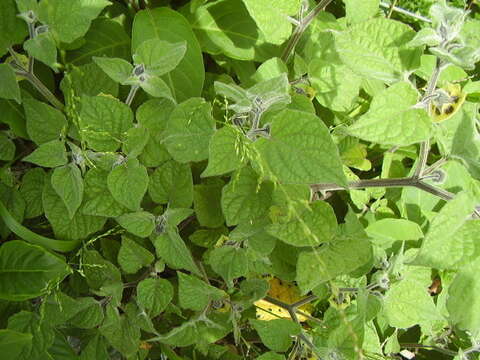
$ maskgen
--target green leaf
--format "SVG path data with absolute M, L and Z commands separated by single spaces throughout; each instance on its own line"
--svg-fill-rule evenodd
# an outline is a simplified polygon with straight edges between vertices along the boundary
M 284 62 L 278 57 L 274 57 L 264 62 L 256 69 L 255 73 L 251 76 L 251 80 L 257 83 L 263 82 L 272 79 L 276 78 L 282 75 L 288 73 L 288 69 Z
M 139 82 L 139 84 L 142 89 L 150 95 L 154 97 L 165 98 L 172 101 L 175 101 L 172 94 L 171 90 L 165 81 L 158 77 L 154 76 L 149 76 L 148 73 L 145 77 L 145 80 Z
M 263 216 L 267 211 L 271 203 L 273 187 L 273 183 L 262 183 L 257 174 L 250 167 L 246 167 L 239 170 L 238 174 L 232 176 L 230 183 L 222 189 L 222 196 L 221 200 L 222 208 L 228 226 L 236 225 L 243 222 L 250 222 Z
M 454 325 L 458 326 L 460 329 L 470 331 L 473 336 L 477 336 L 480 328 L 480 300 L 478 296 L 480 289 L 480 279 L 478 275 L 480 268 L 480 260 L 478 259 L 462 267 L 455 277 L 448 289 L 448 297 L 446 305 L 450 316 L 450 322 Z
M 73 163 L 54 169 L 51 178 L 51 183 L 54 190 L 62 200 L 68 211 L 71 220 L 82 203 L 83 198 L 84 184 L 80 169 Z
M 49 252 L 38 246 L 29 244 L 23 241 L 17 240 L 12 240 L 3 244 L 0 248 L 0 298 L 11 301 L 22 301 L 34 298 L 45 294 L 49 289 L 62 281 L 65 277 L 71 273 L 71 270 L 62 258 Z
M 112 97 L 102 96 L 83 96 L 81 102 L 80 125 L 80 131 L 92 149 L 105 152 L 112 151 L 116 151 L 125 137 L 126 131 L 133 126 L 133 113 L 129 106 Z
M 210 184 L 194 185 L 194 190 L 193 197 L 195 213 L 200 225 L 212 228 L 220 227 L 225 222 L 223 215 L 221 205 L 221 193 L 223 185 L 223 182 L 215 184 Z
M 191 170 L 189 164 L 180 164 L 172 160 L 163 164 L 152 173 L 150 177 L 148 192 L 153 201 L 160 204 L 169 204 L 170 207 L 177 208 L 188 208 L 191 206 L 193 199 L 193 183 Z
M 263 61 L 274 56 L 278 56 L 278 50 L 275 46 L 265 43 L 264 36 L 259 33 L 256 23 L 250 16 L 242 0 L 221 0 L 214 3 L 208 3 L 198 8 L 191 16 L 190 20 L 193 28 L 202 47 L 203 51 L 213 55 L 222 54 L 234 59 L 245 60 Z M 268 13 L 271 14 L 271 8 Z
M 161 76 L 175 69 L 185 55 L 186 49 L 186 41 L 176 43 L 172 43 L 154 38 L 143 42 L 137 47 L 133 56 L 133 60 L 135 64 L 141 64 L 145 66 L 147 73 L 157 76 Z
M 69 104 L 73 101 L 77 101 L 71 96 L 73 95 L 77 96 L 82 95 L 96 96 L 102 94 L 109 94 L 116 97 L 118 94 L 118 84 L 111 79 L 101 68 L 94 63 L 89 63 L 76 67 L 74 67 L 64 78 L 61 82 L 60 87 L 66 99 L 67 104 Z
M 471 251 L 471 243 L 463 240 L 459 233 L 460 229 L 466 224 L 469 216 L 473 211 L 478 201 L 470 192 L 465 191 L 456 195 L 454 199 L 448 202 L 433 219 L 426 234 L 417 257 L 413 260 L 412 264 L 440 269 L 448 269 L 453 267 L 466 255 Z
M 430 118 L 424 109 L 412 108 L 417 102 L 418 98 L 418 91 L 406 82 L 399 82 L 374 96 L 369 111 L 365 114 L 351 126 L 346 130 L 352 135 L 358 137 L 364 140 L 386 145 L 394 145 L 404 146 L 424 141 L 430 138 L 432 130 L 432 123 Z
M 49 32 L 36 35 L 35 37 L 24 42 L 23 46 L 29 55 L 38 60 L 42 62 L 56 71 L 57 65 L 57 50 L 56 46 L 55 41 Z
M 107 305 L 105 321 L 99 329 L 100 333 L 107 339 L 109 343 L 125 357 L 131 357 L 135 355 L 139 349 L 141 333 L 138 326 L 124 314 L 120 315 L 118 310 L 114 305 Z
M 204 310 L 211 301 L 220 300 L 226 296 L 225 292 L 210 285 L 194 276 L 185 274 L 177 271 L 177 273 L 179 284 L 179 303 L 182 308 L 198 311 Z
M 123 205 L 116 201 L 112 194 L 109 191 L 107 183 L 108 172 L 97 168 L 92 168 L 85 174 L 84 204 L 82 208 L 82 213 L 86 215 L 91 215 L 109 217 L 116 217 L 121 215 L 127 211 Z
M 308 206 L 301 204 L 293 207 L 293 209 L 285 208 L 281 209 L 285 213 L 280 213 L 277 217 L 273 219 L 272 224 L 267 226 L 267 232 L 272 235 L 288 244 L 295 246 L 313 246 L 332 241 L 337 229 L 337 221 L 333 209 L 327 202 L 319 201 L 315 201 Z M 289 214 L 289 211 L 294 212 Z
M 82 250 L 82 262 L 84 275 L 89 286 L 94 289 L 99 289 L 105 286 L 121 283 L 121 274 L 118 268 L 109 261 L 105 260 L 97 250 Z
M 61 0 L 42 0 L 39 5 L 38 14 L 39 20 L 43 23 L 48 25 L 49 29 L 60 42 L 70 43 L 82 36 L 88 31 L 91 21 L 95 19 L 99 14 L 110 2 L 106 0 L 79 0 L 72 3 Z
M 15 135 L 25 139 L 29 139 L 27 132 L 26 133 L 25 117 L 22 106 L 15 101 L 3 99 L 0 99 L 0 112 L 2 113 L 2 117 L 0 117 L 0 123 L 4 123 L 8 125 L 11 130 Z
M 344 175 L 338 150 L 332 139 L 326 126 L 317 116 L 300 111 L 286 109 L 274 116 L 272 122 L 270 139 L 260 139 L 255 142 L 255 146 L 259 151 L 262 163 L 275 177 L 277 181 L 284 183 L 310 184 L 331 182 L 346 186 L 347 182 Z M 329 154 L 328 158 L 325 154 Z
M 335 42 L 336 48 L 343 62 L 359 75 L 369 78 L 381 80 L 387 83 L 391 83 L 404 79 L 407 74 L 419 66 L 420 56 L 422 52 L 421 49 L 409 48 L 407 44 L 414 37 L 415 33 L 409 26 L 400 22 L 385 18 L 380 17 L 352 25 L 346 31 L 335 33 Z
M 0 66 L 0 82 L 3 84 L 0 88 L 0 98 L 9 99 L 14 99 L 17 103 L 21 103 L 21 99 L 20 90 L 19 86 L 17 82 L 15 73 L 12 67 L 8 64 L 2 63 Z M 1 52 L 1 45 L 0 50 Z
M 209 148 L 209 157 L 208 166 L 201 175 L 203 177 L 215 176 L 224 174 L 240 168 L 246 160 L 246 155 L 249 141 L 239 129 L 232 126 L 227 125 L 216 131 L 213 135 L 210 141 Z
M 150 265 L 154 261 L 154 257 L 152 253 L 140 245 L 135 241 L 126 236 L 122 236 L 122 241 L 120 249 L 118 255 L 118 262 L 124 272 L 128 274 L 134 274 L 143 267 Z
M 248 259 L 246 249 L 229 246 L 223 246 L 218 248 L 213 249 L 209 256 L 208 262 L 214 271 L 224 279 L 229 287 L 233 287 L 233 279 L 244 276 L 248 273 Z
M 49 167 L 51 168 L 59 166 L 65 165 L 68 161 L 64 142 L 57 140 L 53 140 L 46 143 L 42 144 L 30 154 L 21 160 L 30 162 L 43 167 Z
M 93 61 L 112 79 L 118 83 L 123 83 L 132 75 L 133 67 L 130 63 L 123 59 L 119 58 L 96 57 L 92 57 Z
M 6 358 L 13 359 L 18 359 L 20 354 L 30 351 L 28 350 L 32 345 L 32 334 L 19 332 L 7 329 L 0 329 L 0 351 Z
M 93 21 L 91 26 L 84 38 L 85 42 L 80 48 L 67 52 L 67 61 L 75 65 L 87 64 L 91 62 L 93 57 L 97 57 L 106 56 L 112 58 L 119 58 L 130 61 L 131 57 L 130 46 L 130 38 L 125 31 L 122 25 L 118 22 L 114 20 L 105 18 L 100 18 Z
M 208 145 L 212 136 L 215 131 L 215 121 L 212 115 L 212 106 L 202 98 L 192 98 L 176 106 L 170 116 L 166 128 L 163 142 L 172 156 L 175 160 L 182 163 L 196 161 L 196 162 L 207 159 L 208 155 Z
M 124 163 L 117 166 L 108 174 L 107 181 L 108 188 L 116 201 L 133 211 L 139 210 L 141 202 L 147 190 L 149 180 L 147 171 L 145 167 L 139 163 L 137 159 L 129 159 Z
M 276 319 L 269 321 L 254 320 L 250 318 L 250 323 L 252 324 L 259 335 L 262 341 L 269 349 L 280 352 L 285 352 L 292 346 L 292 336 L 300 334 L 301 329 L 300 325 L 290 320 L 284 319 Z
M 164 260 L 166 264 L 175 269 L 184 269 L 198 275 L 201 274 L 188 248 L 181 237 L 174 231 L 170 231 L 156 237 L 153 241 L 156 251 L 157 256 Z
M 403 219 L 385 218 L 374 222 L 368 226 L 365 230 L 368 236 L 373 239 L 371 243 L 386 249 L 393 245 L 394 241 L 407 241 L 412 240 L 414 241 L 423 238 L 423 233 L 419 225 L 411 221 Z
M 202 55 L 200 47 L 196 38 L 187 21 L 180 13 L 168 8 L 164 7 L 152 10 L 148 9 L 137 12 L 134 20 L 132 34 L 132 51 L 135 53 L 142 42 L 152 39 L 156 39 L 172 43 L 186 42 L 187 48 L 185 55 L 178 65 L 170 72 L 164 76 L 164 80 L 169 84 L 173 97 L 178 103 L 201 94 L 205 75 Z
M 292 25 L 287 16 L 294 16 L 299 12 L 301 4 L 301 0 L 280 0 L 275 2 L 275 7 L 269 0 L 243 0 L 244 3 L 250 15 L 255 21 L 259 29 L 261 30 L 265 37 L 265 41 L 273 44 L 280 45 L 289 38 L 292 30 Z
M 43 213 L 42 198 L 43 186 L 44 186 L 45 172 L 42 168 L 34 168 L 28 170 L 23 176 L 19 190 L 26 203 L 25 212 L 25 218 L 28 219 L 33 218 L 39 216 Z
M 0 160 L 6 161 L 10 161 L 14 159 L 15 154 L 16 150 L 16 147 L 14 143 L 8 136 L 3 133 L 0 133 Z
M 137 300 L 139 305 L 147 310 L 152 318 L 163 312 L 171 301 L 174 293 L 173 287 L 169 281 L 164 279 L 153 279 L 151 278 L 140 281 L 137 287 Z
M 387 292 L 385 297 L 383 310 L 388 322 L 391 327 L 406 328 L 419 324 L 434 320 L 441 320 L 440 316 L 437 312 L 433 299 L 428 292 L 428 287 L 431 283 L 431 270 L 417 267 L 410 267 L 406 273 L 402 274 L 403 279 L 392 285 Z
M 274 352 L 270 351 L 270 352 L 263 353 L 263 354 L 256 358 L 256 360 L 285 360 L 285 356 L 278 354 Z
M 344 0 L 346 10 L 346 14 L 347 20 L 351 23 L 357 23 L 368 20 L 370 18 L 376 16 L 379 12 L 379 6 L 380 0 L 369 0 L 362 2 L 361 6 L 359 6 L 359 3 L 354 0 Z
M 140 126 L 135 127 L 131 128 L 127 131 L 126 137 L 123 148 L 123 152 L 130 157 L 136 157 L 140 155 L 147 144 L 150 138 L 150 134 L 148 129 L 144 127 Z
M 370 243 L 362 237 L 354 237 L 356 238 L 337 239 L 311 251 L 307 251 L 301 252 L 298 258 L 296 280 L 303 294 L 304 293 L 327 281 L 331 280 L 340 275 L 348 274 L 365 264 L 372 258 L 372 251 Z
M 66 119 L 62 112 L 44 102 L 39 101 L 32 98 L 26 98 L 23 102 L 26 118 L 27 133 L 32 141 L 39 145 L 54 140 L 58 140 L 67 124 Z
M 16 6 L 14 0 L 5 0 L 0 2 L 0 17 L 2 20 L 0 23 L 0 56 L 2 56 L 7 52 L 7 48 L 12 45 L 16 44 L 21 43 L 28 34 L 26 25 L 21 19 L 16 16 L 17 12 Z
M 139 237 L 147 237 L 151 234 L 155 227 L 155 216 L 149 212 L 141 211 L 140 212 L 128 213 L 122 215 L 116 218 L 116 221 L 124 228 L 129 232 Z
M 91 216 L 82 214 L 81 207 L 75 214 L 71 220 L 68 216 L 69 212 L 63 201 L 52 187 L 50 177 L 46 177 L 42 195 L 42 202 L 45 213 L 45 215 L 52 226 L 55 236 L 60 239 L 73 240 L 84 239 L 89 235 L 98 231 L 103 227 L 106 219 L 98 216 Z
M 82 297 L 77 299 L 76 300 L 76 314 L 68 320 L 68 324 L 69 323 L 76 327 L 83 329 L 90 329 L 94 328 L 98 326 L 103 322 L 104 316 L 102 304 L 98 301 L 91 297 Z

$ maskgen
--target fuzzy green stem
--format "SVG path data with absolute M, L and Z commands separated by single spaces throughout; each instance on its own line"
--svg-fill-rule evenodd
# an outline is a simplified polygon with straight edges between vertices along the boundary
M 125 105 L 126 103 L 129 107 L 133 101 L 134 98 L 139 88 L 139 86 L 138 85 L 134 85 L 132 86 L 131 87 L 129 93 L 125 101 Z
M 281 59 L 286 63 L 287 63 L 291 55 L 302 36 L 305 31 L 316 16 L 327 6 L 333 1 L 331 0 L 321 0 L 315 7 L 315 8 L 310 11 L 305 18 L 301 20 L 300 24 L 296 27 L 285 48 L 282 54 Z

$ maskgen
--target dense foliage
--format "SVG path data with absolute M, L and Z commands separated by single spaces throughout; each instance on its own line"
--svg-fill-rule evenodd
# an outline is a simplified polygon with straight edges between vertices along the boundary
M 327 359 L 479 359 L 480 345 L 480 89 L 480 25 L 478 2 L 345 0 L 171 0 L 0 0 L 0 357 L 6 359 L 186 359 Z

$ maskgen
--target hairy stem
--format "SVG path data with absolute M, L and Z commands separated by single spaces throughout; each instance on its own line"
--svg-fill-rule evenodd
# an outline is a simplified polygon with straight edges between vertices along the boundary
M 315 17 L 322 11 L 323 11 L 326 6 L 332 2 L 332 0 L 321 0 L 315 7 L 315 8 L 310 11 L 304 19 L 300 19 L 300 24 L 296 27 L 285 48 L 282 54 L 281 59 L 286 63 L 287 63 L 296 46 L 301 38 L 303 34 Z
M 139 87 L 138 85 L 135 85 L 131 86 L 129 93 L 125 101 L 125 105 L 126 103 L 129 107 L 131 104 L 132 103 L 137 91 L 138 91 Z
M 396 6 L 392 6 L 392 5 L 384 1 L 380 2 L 380 6 L 387 9 L 391 9 L 390 8 L 394 11 L 413 18 L 429 23 L 431 23 L 431 20 L 423 16 L 414 13 L 404 9 Z

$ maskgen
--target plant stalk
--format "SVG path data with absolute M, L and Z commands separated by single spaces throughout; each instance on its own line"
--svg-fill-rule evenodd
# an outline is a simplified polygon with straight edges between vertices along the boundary
M 138 91 L 139 87 L 138 85 L 132 85 L 130 89 L 129 93 L 125 101 L 125 105 L 126 103 L 129 107 L 131 104 L 132 103 L 137 91 Z
M 315 7 L 315 8 L 310 11 L 304 19 L 300 19 L 300 24 L 296 27 L 285 48 L 282 54 L 281 59 L 286 63 L 287 63 L 291 55 L 302 36 L 305 31 L 309 25 L 313 20 L 321 11 L 333 1 L 331 0 L 321 0 Z

